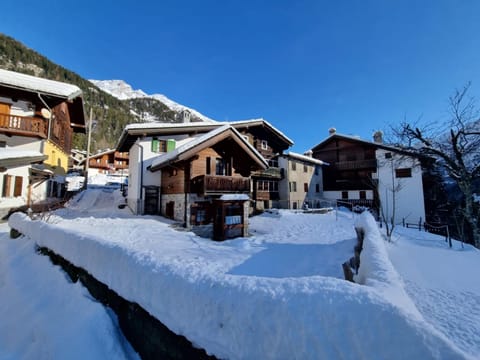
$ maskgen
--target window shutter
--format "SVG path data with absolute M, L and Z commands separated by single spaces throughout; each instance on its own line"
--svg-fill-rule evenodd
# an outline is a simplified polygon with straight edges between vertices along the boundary
M 16 176 L 15 179 L 14 196 L 15 197 L 21 196 L 22 194 L 23 177 L 19 176 Z
M 8 197 L 10 196 L 11 180 L 12 176 L 10 175 L 4 175 L 3 183 L 2 196 L 3 197 Z
M 159 140 L 157 139 L 152 139 L 151 144 L 151 151 L 154 152 L 159 152 Z

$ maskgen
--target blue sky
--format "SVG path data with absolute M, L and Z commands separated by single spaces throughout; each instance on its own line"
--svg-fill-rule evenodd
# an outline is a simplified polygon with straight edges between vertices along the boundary
M 296 142 L 293 151 L 303 152 L 323 140 L 333 125 L 340 133 L 358 135 L 368 140 L 376 129 L 387 130 L 389 126 L 403 120 L 441 121 L 447 118 L 448 97 L 457 89 L 472 81 L 470 95 L 480 98 L 480 2 L 474 0 L 402 1 L 377 0 L 327 1 L 122 1 L 33 1 L 3 0 L 0 32 L 13 37 L 57 63 L 88 79 L 120 79 L 148 93 L 162 93 L 173 100 L 195 109 L 216 120 L 237 120 L 263 117 Z

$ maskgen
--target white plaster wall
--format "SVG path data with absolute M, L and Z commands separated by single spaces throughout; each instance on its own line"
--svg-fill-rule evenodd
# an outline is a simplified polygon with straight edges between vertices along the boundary
M 0 191 L 2 191 L 4 184 L 4 175 L 10 175 L 13 177 L 18 176 L 23 177 L 22 186 L 22 196 L 18 197 L 21 198 L 23 204 L 26 204 L 27 200 L 28 189 L 29 177 L 29 166 L 20 166 L 18 167 L 10 168 L 6 171 L 0 174 Z M 11 182 L 10 194 L 6 198 L 13 198 L 13 194 L 15 181 L 12 177 Z
M 395 224 L 401 223 L 403 218 L 410 222 L 418 222 L 420 218 L 425 221 L 425 210 L 421 167 L 417 159 L 392 153 L 392 159 L 385 159 L 385 153 L 389 151 L 378 149 L 376 155 L 379 166 L 377 174 L 379 183 L 378 187 L 380 200 L 384 210 L 390 218 L 393 213 L 393 201 L 392 188 L 399 186 L 395 194 Z M 395 178 L 395 169 L 398 168 L 411 168 L 412 177 L 404 178 Z M 392 170 L 393 172 L 393 180 L 392 177 Z

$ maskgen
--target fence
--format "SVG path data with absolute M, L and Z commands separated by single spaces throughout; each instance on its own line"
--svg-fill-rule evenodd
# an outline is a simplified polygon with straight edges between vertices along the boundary
M 405 221 L 405 218 L 403 218 L 402 221 L 404 227 L 418 229 L 420 232 L 422 229 L 426 232 L 432 233 L 445 236 L 445 242 L 448 242 L 450 248 L 452 247 L 452 243 L 448 224 L 438 224 L 434 225 L 426 222 L 422 222 L 422 218 L 420 218 L 418 223 L 409 223 Z M 463 248 L 463 241 L 462 246 Z

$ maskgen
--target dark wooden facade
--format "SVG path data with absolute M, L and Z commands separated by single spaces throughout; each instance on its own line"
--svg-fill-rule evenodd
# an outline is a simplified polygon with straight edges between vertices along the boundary
M 329 164 L 323 168 L 323 185 L 325 191 L 362 190 L 372 190 L 376 187 L 372 180 L 372 173 L 375 173 L 377 169 L 377 162 L 375 153 L 376 149 L 375 145 L 365 142 L 356 141 L 351 139 L 333 136 L 320 144 L 313 148 L 313 157 Z
M 227 174 L 220 174 L 216 172 L 215 163 L 217 159 L 230 163 L 235 163 L 231 157 L 223 158 L 212 147 L 201 151 L 190 161 L 186 161 L 170 166 L 165 167 L 162 171 L 161 181 L 162 187 L 161 192 L 166 194 L 194 193 L 202 196 L 223 194 L 228 193 L 243 193 L 248 194 L 250 191 L 250 179 L 235 172 L 233 168 L 229 171 L 225 170 Z
M 129 158 L 128 153 L 124 152 L 120 152 L 112 150 L 107 152 L 102 153 L 90 156 L 89 161 L 89 168 L 93 168 L 98 169 L 102 173 L 111 173 L 119 171 L 128 169 L 129 165 Z

